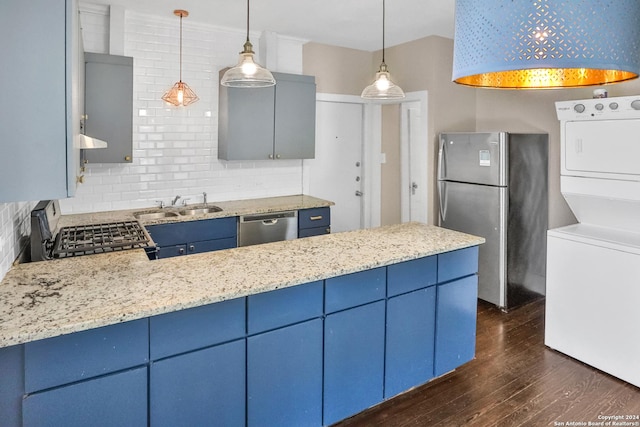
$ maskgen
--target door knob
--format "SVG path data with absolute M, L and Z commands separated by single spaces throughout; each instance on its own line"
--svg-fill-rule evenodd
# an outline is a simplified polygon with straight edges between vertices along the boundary
M 363 193 L 361 191 L 357 190 L 356 189 L 355 195 L 360 197 L 361 195 L 362 197 Z

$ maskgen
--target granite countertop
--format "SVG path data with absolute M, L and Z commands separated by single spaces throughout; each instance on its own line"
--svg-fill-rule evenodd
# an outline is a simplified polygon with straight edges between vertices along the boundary
M 150 261 L 141 249 L 18 265 L 11 269 L 0 284 L 0 348 L 8 346 L 146 317 L 291 286 L 481 244 L 485 239 L 437 227 L 416 223 L 403 224 L 278 242 L 173 258 Z
M 160 211 L 176 213 L 184 209 L 217 206 L 223 211 L 193 215 L 181 215 L 149 220 L 138 220 L 143 225 L 147 225 L 176 222 L 189 221 L 264 213 L 306 209 L 333 206 L 333 202 L 306 195 L 293 195 L 276 197 L 217 202 L 190 204 L 186 206 L 179 205 L 174 207 L 156 208 L 143 208 L 68 215 L 63 215 L 58 224 L 58 228 L 72 226 L 135 220 L 138 213 L 160 212 Z

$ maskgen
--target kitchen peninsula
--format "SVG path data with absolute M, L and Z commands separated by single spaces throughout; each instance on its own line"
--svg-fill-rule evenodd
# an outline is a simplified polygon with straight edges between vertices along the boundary
M 222 425 L 328 425 L 451 370 L 473 358 L 475 342 L 475 309 L 477 290 L 477 247 L 484 239 L 428 225 L 413 223 L 238 248 L 150 262 L 142 249 L 14 266 L 0 285 L 0 399 L 0 409 L 9 425 L 176 425 L 177 421 L 195 426 L 213 420 Z

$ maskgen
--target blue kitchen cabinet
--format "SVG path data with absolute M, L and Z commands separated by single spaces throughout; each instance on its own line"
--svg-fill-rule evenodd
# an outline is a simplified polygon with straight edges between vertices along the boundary
M 433 370 L 435 335 L 437 264 L 437 256 L 430 256 L 391 265 L 387 267 L 387 315 L 385 371 L 385 398 L 389 398 L 420 384 L 424 383 L 433 377 Z
M 147 367 L 130 370 L 92 379 L 32 394 L 26 395 L 23 402 L 23 427 L 79 427 L 90 426 L 94 427 L 131 426 L 147 426 Z
M 379 268 L 328 279 L 325 282 L 325 313 L 324 350 L 324 384 L 323 421 L 326 426 L 354 414 L 383 400 L 385 343 L 385 320 L 386 268 Z
M 438 270 L 439 282 L 437 286 L 436 334 L 434 371 L 435 376 L 442 375 L 473 359 L 475 355 L 475 347 L 477 312 L 477 289 L 478 247 L 472 247 L 438 255 Z
M 247 340 L 247 418 L 249 426 L 317 426 L 322 424 L 322 388 L 323 310 L 324 288 L 322 281 L 318 281 L 250 296 L 247 299 L 247 324 L 249 336 Z
M 434 372 L 436 376 L 442 375 L 473 359 L 475 355 L 475 347 L 477 312 L 477 275 L 472 275 L 458 280 L 437 286 L 437 305 L 435 363 Z
M 329 425 L 355 414 L 383 400 L 385 331 L 385 301 L 379 301 L 328 315 L 325 320 L 324 377 L 324 424 Z
M 259 426 L 322 426 L 322 375 L 323 323 L 321 317 L 311 320 L 252 336 L 247 339 L 247 413 L 248 425 L 252 427 Z
M 150 381 L 150 426 L 234 425 L 239 427 L 245 423 L 246 315 L 246 298 L 239 298 L 150 317 L 149 321 Z
M 146 364 L 148 360 L 148 318 L 132 321 L 26 343 L 24 347 L 25 381 L 25 391 L 29 393 L 70 383 Z
M 150 366 L 149 396 L 150 426 L 154 427 L 205 426 L 245 426 L 245 377 L 246 363 L 245 338 L 154 362 Z
M 157 258 L 160 259 L 183 255 L 201 253 L 237 247 L 237 217 L 221 218 L 151 225 L 145 227 L 157 247 Z
M 245 297 L 229 300 L 155 316 L 149 319 L 149 351 L 151 360 L 156 360 L 199 349 L 239 339 L 245 337 L 245 329 L 246 306 Z
M 330 227 L 330 207 L 324 207 L 320 208 L 304 209 L 298 211 L 298 237 L 300 238 L 318 235 L 329 234 L 331 230 Z
M 22 401 L 24 393 L 24 346 L 20 345 L 15 345 L 10 347 L 0 348 L 0 418 L 2 421 L 0 425 L 15 426 L 22 425 Z
M 385 399 L 392 397 L 413 387 L 428 382 L 433 376 L 435 335 L 436 299 L 436 286 L 426 288 L 391 298 L 387 302 L 385 389 L 384 394 Z

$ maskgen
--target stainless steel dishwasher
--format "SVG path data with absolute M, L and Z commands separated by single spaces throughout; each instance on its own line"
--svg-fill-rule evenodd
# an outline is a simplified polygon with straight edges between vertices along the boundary
M 238 246 L 245 246 L 284 240 L 296 239 L 298 236 L 297 211 L 284 211 L 271 213 L 240 216 L 238 238 Z

